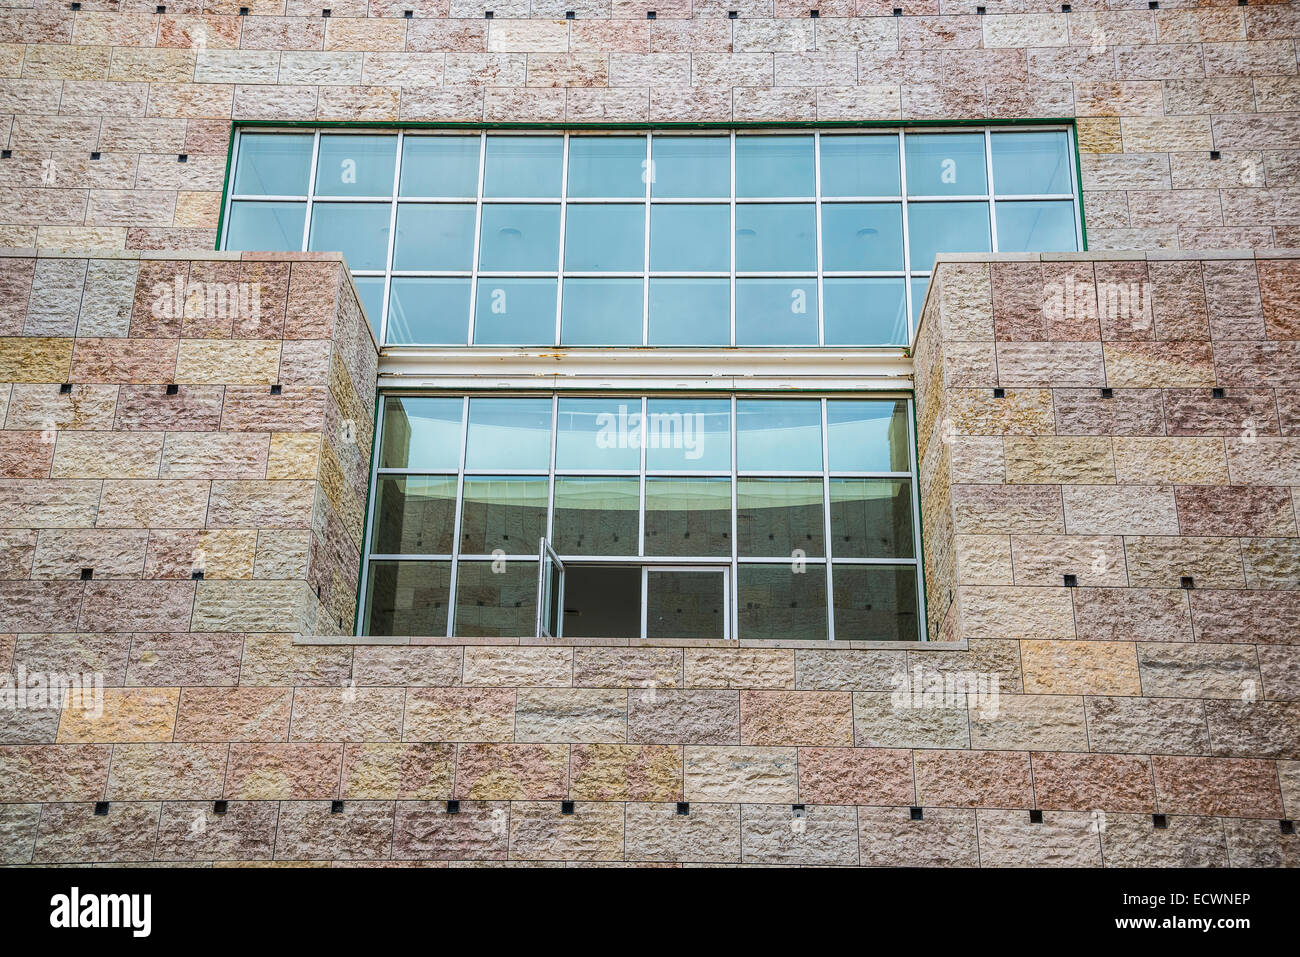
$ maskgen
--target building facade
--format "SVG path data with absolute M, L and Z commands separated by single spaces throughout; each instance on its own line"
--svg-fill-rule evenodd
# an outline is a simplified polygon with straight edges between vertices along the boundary
M 1300 288 L 1296 6 L 1287 3 L 681 4 L 315 6 L 266 4 L 48 4 L 0 16 L 4 147 L 0 172 L 0 541 L 0 858 L 5 864 L 314 862 L 1295 866 L 1300 776 Z

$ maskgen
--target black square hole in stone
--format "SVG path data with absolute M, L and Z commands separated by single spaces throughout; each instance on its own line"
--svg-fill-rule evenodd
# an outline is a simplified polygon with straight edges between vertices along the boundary
M 570 800 L 561 801 L 561 814 L 566 815 L 570 815 L 574 814 L 574 802 Z
M 12 157 L 12 150 L 8 149 L 0 150 L 0 158 L 4 159 L 8 159 Z
M 689 802 L 677 802 L 676 807 L 676 814 L 682 816 L 689 815 L 690 810 L 690 806 Z
M 109 811 L 109 802 L 104 801 L 95 802 L 93 813 L 97 816 L 106 816 Z
M 810 18 L 819 18 L 819 10 L 815 9 L 810 9 L 809 14 Z
M 1064 574 L 1064 586 L 1073 588 L 1078 586 L 1077 575 L 1073 574 Z
M 1158 0 L 1149 0 L 1148 9 L 1154 10 L 1159 8 Z
M 738 19 L 738 11 L 734 10 L 730 10 L 728 13 L 728 19 Z
M 93 568 L 82 568 L 80 571 L 80 579 L 84 581 L 93 579 Z
M 79 2 L 73 2 L 69 4 L 69 8 L 74 11 L 80 11 L 83 5 Z
M 806 815 L 806 805 L 802 804 L 792 804 L 792 813 L 797 817 L 801 817 Z
M 976 6 L 976 13 L 979 15 L 984 15 L 986 12 L 986 8 L 983 6 Z
M 565 12 L 565 18 L 571 20 L 576 18 L 576 12 L 571 10 Z
M 923 820 L 923 808 L 914 806 L 909 808 L 909 816 L 910 820 L 917 821 Z
M 59 387 L 60 394 L 70 394 L 72 391 L 72 383 L 62 383 Z
M 101 160 L 101 153 L 97 151 L 92 151 L 89 158 L 93 161 Z
M 494 16 L 494 12 L 490 10 L 486 10 L 484 14 L 485 19 L 493 19 Z
M 1029 815 L 1030 823 L 1039 824 L 1043 823 L 1043 813 L 1041 809 L 1031 809 Z
M 1280 832 L 1284 834 L 1294 834 L 1295 832 L 1294 821 L 1290 819 L 1281 819 L 1279 823 Z
M 1216 161 L 1221 159 L 1221 152 L 1217 150 L 1210 150 L 1210 159 Z
M 656 11 L 650 10 L 652 11 L 647 11 L 646 16 L 647 19 L 656 19 Z
M 177 384 L 167 384 L 165 391 L 166 395 L 172 396 L 173 395 L 177 395 L 179 390 Z
M 282 384 L 277 383 L 270 386 L 270 395 L 282 395 Z
M 1072 8 L 1071 4 L 1066 3 L 1061 5 L 1061 11 L 1065 13 L 1070 13 Z
M 1225 397 L 1225 392 L 1223 388 L 1216 387 L 1212 389 L 1212 397 L 1218 399 Z
M 329 18 L 331 15 L 331 9 L 325 8 L 327 9 L 322 9 L 321 14 L 322 18 Z
M 1101 397 L 1106 399 L 1113 398 L 1114 392 L 1113 388 L 1109 387 L 1104 387 L 1100 389 L 1100 393 Z
M 177 155 L 177 163 L 188 163 L 188 155 L 183 153 Z
M 450 815 L 459 814 L 460 810 L 460 802 L 457 800 L 448 800 L 446 803 L 446 813 Z
M 1005 388 L 997 387 L 992 390 L 993 394 L 993 398 L 1000 399 L 1005 397 Z
M 206 573 L 202 570 L 194 570 L 192 573 L 192 580 L 203 580 Z
M 248 16 L 250 11 L 248 7 L 241 7 L 239 10 L 239 16 Z
M 214 802 L 213 809 L 213 813 L 217 815 L 225 815 L 228 810 L 228 802 L 225 800 L 219 800 Z
M 904 14 L 901 8 L 892 8 L 892 16 L 896 17 L 900 17 Z
M 404 18 L 409 19 L 413 18 L 413 10 L 405 10 L 403 13 Z
M 1152 819 L 1153 827 L 1157 829 L 1166 829 L 1168 825 L 1166 814 L 1153 814 Z
M 156 13 L 160 14 L 164 14 L 166 11 L 166 5 L 156 5 Z
M 344 802 L 341 800 L 333 800 L 331 803 L 330 812 L 333 814 L 342 813 L 344 809 Z
M 1181 576 L 1180 581 L 1180 587 L 1187 590 L 1194 589 L 1194 576 Z

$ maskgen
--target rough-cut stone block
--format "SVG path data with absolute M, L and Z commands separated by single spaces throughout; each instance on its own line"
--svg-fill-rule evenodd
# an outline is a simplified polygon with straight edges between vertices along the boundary
M 346 744 L 344 751 L 341 791 L 343 799 L 384 800 L 415 800 L 448 799 L 452 793 L 455 765 L 455 745 L 439 743 L 401 744 L 391 743 Z
M 688 648 L 685 652 L 685 688 L 756 688 L 777 689 L 794 687 L 794 666 L 795 652 L 789 649 L 719 648 Z
M 568 745 L 479 743 L 462 745 L 458 748 L 455 797 L 472 800 L 557 800 L 567 797 L 569 785 L 569 749 Z
M 162 744 L 122 744 L 114 747 L 113 759 L 105 797 L 111 801 L 178 800 L 216 800 L 222 795 L 228 750 L 224 744 Z
M 389 858 L 391 849 L 395 806 L 389 801 L 346 801 L 341 812 L 333 813 L 329 801 L 289 801 L 281 804 L 280 816 L 276 831 L 275 858 L 289 860 L 371 860 Z
M 1142 812 L 1154 811 L 1155 800 L 1149 758 L 1132 755 L 1083 754 L 1059 752 L 1035 752 L 1031 754 L 1036 799 L 1039 807 L 1058 810 L 1092 810 Z
M 742 808 L 742 860 L 746 863 L 766 863 L 786 865 L 804 865 L 841 866 L 858 864 L 857 818 L 854 807 L 808 806 L 801 817 L 784 805 L 747 805 Z
M 448 814 L 444 803 L 429 801 L 399 801 L 396 805 L 393 835 L 392 856 L 394 860 L 500 861 L 506 859 L 509 843 L 509 804 L 462 801 L 457 814 Z
M 1069 694 L 1140 695 L 1142 691 L 1135 644 L 1123 641 L 1086 641 L 1025 640 L 1021 642 L 1025 693 L 1030 694 Z
M 970 745 L 967 697 L 964 692 L 924 697 L 925 685 L 914 682 L 908 688 L 892 693 L 854 693 L 853 698 L 855 742 L 858 747 L 877 748 L 964 748 Z
M 980 865 L 984 867 L 1067 867 L 1100 866 L 1102 862 L 1100 831 L 1102 815 L 1089 812 L 1046 811 L 1041 823 L 1031 823 L 1027 811 L 980 809 L 978 813 Z
M 1137 647 L 1144 694 L 1153 697 L 1215 697 L 1241 699 L 1243 695 L 1258 693 L 1261 681 L 1257 659 L 1251 648 L 1230 644 L 1198 644 L 1153 644 L 1141 643 Z
M 0 746 L 0 802 L 8 803 L 25 801 L 58 802 L 92 801 L 101 799 L 108 779 L 111 748 L 106 745 L 83 745 L 52 744 L 37 746 Z
M 237 743 L 230 746 L 224 797 L 240 800 L 305 801 L 337 798 L 339 794 L 342 754 L 342 746 L 337 744 Z
M 285 741 L 288 736 L 294 690 L 286 688 L 261 688 L 251 687 L 229 688 L 190 687 L 181 689 L 174 741 Z
M 1091 750 L 1103 752 L 1203 754 L 1210 749 L 1203 702 L 1191 700 L 1088 696 L 1085 701 Z
M 1113 487 L 1068 485 L 1062 488 L 1066 531 L 1071 535 L 1178 535 L 1178 516 L 1173 489 L 1168 486 L 1149 486 Z
M 505 687 L 509 688 L 535 686 L 568 687 L 572 684 L 573 648 L 479 646 L 465 648 L 463 683 L 467 685 Z
M 215 814 L 211 802 L 164 802 L 158 832 L 157 859 L 163 861 L 263 861 L 272 859 L 279 814 L 279 803 L 270 801 L 231 801 L 224 814 Z
M 914 755 L 918 804 L 923 806 L 972 807 L 1030 807 L 1034 805 L 1030 761 L 1028 752 L 934 750 L 917 750 Z
M 111 807 L 108 815 L 95 815 L 91 803 L 46 804 L 42 811 L 33 859 L 34 863 L 142 862 L 154 858 L 161 805 L 155 802 L 143 803 L 126 802 Z
M 691 804 L 688 814 L 679 814 L 674 803 L 630 803 L 625 806 L 626 859 L 633 861 L 655 861 L 689 863 L 738 863 L 740 858 L 741 834 L 741 807 L 737 804 L 713 804 L 696 802 Z
M 512 859 L 540 860 L 610 861 L 623 859 L 624 837 L 623 809 L 619 804 L 603 802 L 576 802 L 573 814 L 562 814 L 558 802 L 518 802 L 511 805 L 510 816 L 510 855 Z
M 851 745 L 853 738 L 853 707 L 850 693 L 843 692 L 818 692 L 742 691 L 740 697 L 740 731 L 742 744 L 763 746 L 784 745 Z
M 908 806 L 885 808 L 858 807 L 858 822 L 860 863 L 865 866 L 958 867 L 976 867 L 979 863 L 975 810 L 938 807 L 924 807 L 922 820 L 913 820 Z
M 1048 749 L 1055 751 L 1088 751 L 1087 727 L 1084 712 L 1084 699 L 1080 697 L 1053 695 L 1023 695 L 1003 693 L 998 693 L 970 710 L 970 746 L 977 750 Z
M 344 687 L 339 689 L 323 688 L 299 688 L 295 691 L 289 739 L 297 741 L 398 741 L 401 737 L 405 689 Z
M 407 691 L 402 739 L 410 741 L 511 741 L 514 736 L 516 691 L 512 690 L 469 688 L 412 688 Z
M 673 688 L 681 686 L 683 670 L 683 653 L 681 649 L 662 648 L 579 648 L 574 651 L 574 686 L 579 687 L 595 687 L 604 688 L 617 687 L 640 688 L 649 691 L 661 688 Z
M 171 741 L 180 695 L 180 689 L 156 688 L 138 688 L 128 689 L 106 688 L 103 692 L 102 714 L 89 713 L 77 707 L 66 707 L 61 717 L 58 736 L 59 743 L 113 742 L 118 743 Z
M 905 750 L 863 748 L 801 748 L 799 752 L 799 799 L 806 804 L 862 805 L 884 805 L 911 804 L 914 798 L 911 751 Z
M 1274 761 L 1199 757 L 1155 756 L 1151 757 L 1159 810 L 1177 814 L 1207 814 L 1232 817 L 1281 817 L 1282 805 L 1276 765 Z
M 628 693 L 620 689 L 522 689 L 517 692 L 515 714 L 515 739 L 519 741 L 548 742 L 622 742 L 627 740 Z
M 653 745 L 600 744 L 575 744 L 573 748 L 570 793 L 577 800 L 612 801 L 665 801 L 682 799 L 682 748 Z
M 1122 588 L 1081 588 L 1074 592 L 1075 624 L 1078 638 L 1086 640 L 1147 641 L 1192 641 L 1191 617 L 1186 590 L 1179 589 Z
M 632 689 L 627 698 L 627 729 L 629 741 L 641 743 L 674 744 L 740 744 L 740 692 L 723 690 L 640 690 Z
M 687 746 L 684 757 L 684 795 L 687 801 L 713 801 L 736 802 L 743 799 L 789 804 L 797 801 L 797 752 L 795 748 Z

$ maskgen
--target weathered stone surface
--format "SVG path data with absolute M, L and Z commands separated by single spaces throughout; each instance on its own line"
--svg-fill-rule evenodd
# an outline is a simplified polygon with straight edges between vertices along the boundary
M 1101 821 L 1102 850 L 1107 866 L 1124 867 L 1226 867 L 1228 862 L 1228 849 L 1222 821 L 1211 817 L 1168 816 L 1166 828 L 1153 828 L 1149 815 L 1125 814 L 1106 814 Z
M 839 748 L 801 748 L 799 752 L 799 798 L 807 804 L 862 805 L 910 804 L 914 798 L 911 752 L 903 749 Z
M 333 813 L 329 802 L 313 801 L 288 801 L 282 803 L 275 841 L 275 858 L 291 860 L 359 860 L 388 858 L 391 852 L 394 816 L 394 804 L 387 801 L 346 801 L 341 812 Z
M 1024 678 L 1024 689 L 1027 694 L 1081 694 L 1140 695 L 1142 691 L 1135 645 L 1129 642 L 1113 641 L 1072 641 L 1026 640 L 1021 643 Z
M 667 745 L 574 744 L 571 763 L 571 796 L 579 800 L 612 801 L 664 801 L 681 799 L 682 785 L 682 748 Z
M 797 799 L 797 753 L 795 748 L 687 746 L 684 753 L 684 796 L 687 801 L 736 802 L 742 798 L 758 798 L 775 803 L 794 803 Z
M 970 747 L 980 750 L 1008 750 L 1026 748 L 1031 750 L 1088 751 L 1088 740 L 1083 698 L 1072 696 L 1003 693 L 999 690 L 995 697 L 980 702 L 969 710 L 970 728 Z
M 1192 620 L 1186 591 L 1181 589 L 1131 588 L 1080 588 L 1074 592 L 1076 635 L 1083 640 L 1150 641 L 1192 641 Z
M 1067 867 L 1100 866 L 1102 862 L 1099 816 L 1089 812 L 1044 811 L 1042 823 L 1031 823 L 1027 811 L 983 809 L 978 810 L 980 867 Z
M 1221 758 L 1158 756 L 1151 758 L 1159 809 L 1173 813 L 1207 814 L 1231 817 L 1280 817 L 1282 806 L 1276 767 L 1272 761 Z
M 808 692 L 742 691 L 740 697 L 740 734 L 742 744 L 770 746 L 777 745 L 850 745 L 853 739 L 853 697 L 847 692 Z
M 143 862 L 154 858 L 161 805 L 155 802 L 125 802 L 110 808 L 110 813 L 104 816 L 93 814 L 93 804 L 47 804 L 42 811 L 33 858 L 33 863 Z
M 230 801 L 224 814 L 215 814 L 211 802 L 165 802 L 162 807 L 158 833 L 157 858 L 162 861 L 262 861 L 272 859 L 279 814 L 279 803 L 268 801 Z
M 1261 680 L 1256 657 L 1250 648 L 1227 644 L 1138 644 L 1137 650 L 1144 694 L 1154 697 L 1211 697 L 1242 699 L 1243 695 L 1258 690 Z
M 1034 806 L 1029 755 L 1025 752 L 937 750 L 919 750 L 914 752 L 914 761 L 918 805 L 927 806 L 968 807 L 1027 807 Z
M 175 741 L 284 741 L 288 736 L 293 698 L 292 690 L 285 688 L 258 688 L 254 687 L 224 688 L 197 687 L 182 689 L 174 736 Z
M 511 688 L 535 686 L 569 687 L 572 681 L 573 649 L 565 648 L 485 647 L 466 647 L 464 659 L 463 683 L 467 685 Z
M 1031 756 L 1036 800 L 1039 807 L 1059 810 L 1154 811 L 1155 802 L 1149 758 L 1133 755 L 1104 755 L 1057 752 L 1034 752 Z
M 685 688 L 754 688 L 777 689 L 794 687 L 795 653 L 790 649 L 718 648 L 687 648 L 685 652 Z
M 420 741 L 511 741 L 514 736 L 515 704 L 516 691 L 511 690 L 468 688 L 412 688 L 407 691 L 404 718 L 403 739 Z
M 508 854 L 509 836 L 509 804 L 462 801 L 456 814 L 449 814 L 444 803 L 431 801 L 397 801 L 395 813 L 392 852 L 393 859 L 480 861 L 504 860 Z
M 289 739 L 297 741 L 395 741 L 401 738 L 405 689 L 371 688 L 298 688 L 294 695 Z
M 142 801 L 150 798 L 181 801 L 192 800 L 215 800 L 221 797 L 226 767 L 227 749 L 224 744 L 125 744 L 115 746 L 109 779 L 104 796 L 111 801 Z
M 627 732 L 629 741 L 641 743 L 678 744 L 740 744 L 740 693 L 736 691 L 716 690 L 697 690 L 685 691 L 652 689 L 647 691 L 631 690 L 627 698 Z
M 892 693 L 854 693 L 853 700 L 855 743 L 860 748 L 964 748 L 970 746 L 968 709 L 965 693 L 944 696 L 936 702 L 923 697 L 924 689 L 913 686 L 908 690 Z
M 713 804 L 697 802 L 690 804 L 688 814 L 679 814 L 674 803 L 630 803 L 625 806 L 625 827 L 626 855 L 628 860 L 691 863 L 738 863 L 740 858 L 741 836 L 741 806 L 737 804 Z
M 768 863 L 788 865 L 856 865 L 858 860 L 857 820 L 854 808 L 816 805 L 807 807 L 802 818 L 783 805 L 744 805 L 742 812 L 742 860 L 746 863 Z
M 1090 750 L 1105 752 L 1203 754 L 1209 750 L 1209 739 L 1202 702 L 1193 700 L 1090 696 L 1085 699 Z
M 974 867 L 979 864 L 975 810 L 938 807 L 924 807 L 922 820 L 913 820 L 907 806 L 884 808 L 860 807 L 858 813 L 860 861 L 863 866 Z
M 600 802 L 575 802 L 574 814 L 562 814 L 556 802 L 535 803 L 518 802 L 511 805 L 510 824 L 510 857 L 522 860 L 568 860 L 591 861 L 619 860 L 623 858 L 624 824 L 622 807 L 616 804 Z
M 455 745 L 435 743 L 407 744 L 367 743 L 346 745 L 344 751 L 341 790 L 343 799 L 380 800 L 413 800 L 448 799 L 452 792 L 455 767 Z
M 475 800 L 545 801 L 566 798 L 569 787 L 569 749 L 567 745 L 485 743 L 461 745 L 458 750 L 455 791 L 456 798 Z
M 143 742 L 164 742 L 172 739 L 180 693 L 179 689 L 157 688 L 134 688 L 128 689 L 106 688 L 103 692 L 102 713 L 89 712 L 77 707 L 66 707 L 61 717 L 58 735 L 59 743 L 113 742 L 120 743 Z
M 516 696 L 515 719 L 515 740 L 546 742 L 622 742 L 627 740 L 627 725 L 628 697 L 626 691 L 615 689 L 521 689 Z

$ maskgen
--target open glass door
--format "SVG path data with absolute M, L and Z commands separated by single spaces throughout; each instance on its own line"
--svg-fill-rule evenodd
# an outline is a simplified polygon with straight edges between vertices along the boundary
M 543 537 L 539 543 L 539 575 L 537 597 L 537 626 L 536 633 L 538 637 L 561 637 L 563 629 L 564 578 L 565 572 L 564 565 L 547 540 Z

